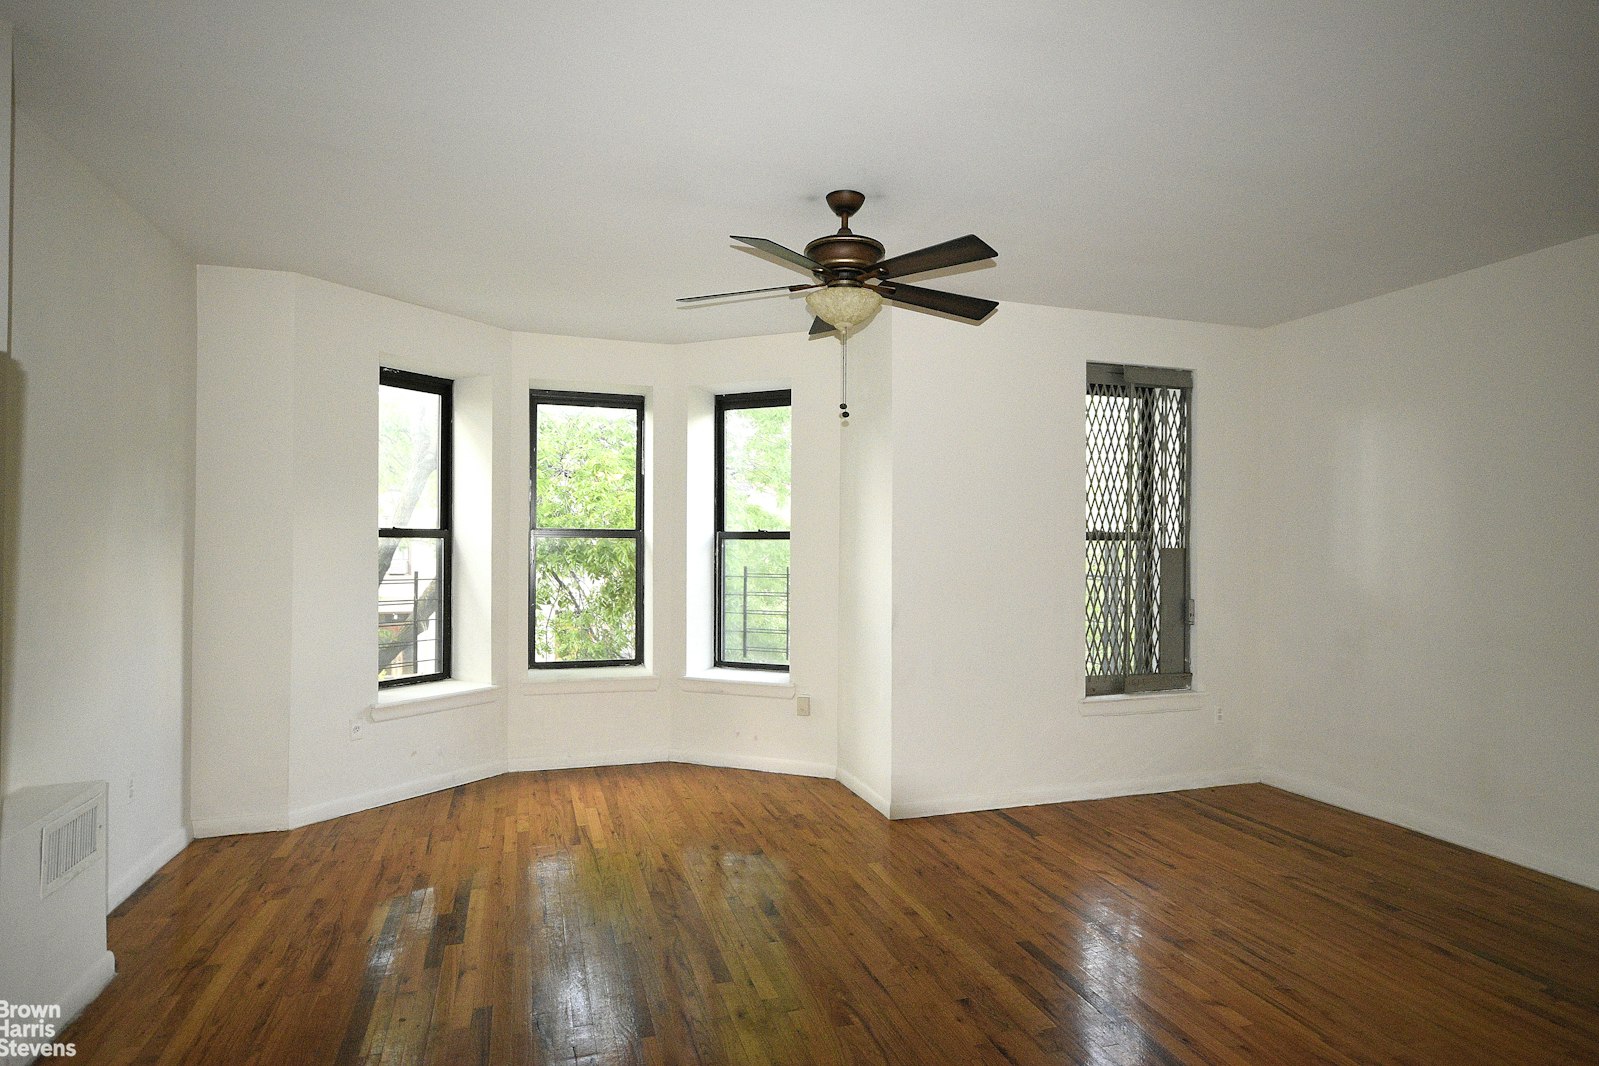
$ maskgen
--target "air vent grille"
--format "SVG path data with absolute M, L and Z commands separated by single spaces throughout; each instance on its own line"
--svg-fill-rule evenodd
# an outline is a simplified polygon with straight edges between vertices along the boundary
M 43 831 L 41 861 L 41 896 L 47 896 L 68 882 L 81 870 L 93 861 L 102 848 L 100 804 L 93 801 L 68 812 L 45 826 Z

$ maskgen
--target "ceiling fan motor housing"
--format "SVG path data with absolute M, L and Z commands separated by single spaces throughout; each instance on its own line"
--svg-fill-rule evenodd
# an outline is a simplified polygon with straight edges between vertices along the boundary
M 849 227 L 850 218 L 862 207 L 865 195 L 855 190 L 835 190 L 827 195 L 826 203 L 839 218 L 841 223 L 838 233 L 813 240 L 806 245 L 805 254 L 823 267 L 818 276 L 828 285 L 856 286 L 861 284 L 860 278 L 883 258 L 885 247 L 873 238 L 853 234 Z
M 872 238 L 850 233 L 840 233 L 815 239 L 806 245 L 805 254 L 822 266 L 821 274 L 827 284 L 860 284 L 859 277 L 878 263 L 884 255 L 884 245 Z

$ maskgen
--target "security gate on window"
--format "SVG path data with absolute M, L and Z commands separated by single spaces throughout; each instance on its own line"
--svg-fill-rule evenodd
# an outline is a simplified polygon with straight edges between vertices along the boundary
M 1192 684 L 1189 644 L 1189 508 L 1191 371 L 1090 363 L 1087 382 L 1086 635 L 1086 694 L 1093 695 L 1185 688 Z

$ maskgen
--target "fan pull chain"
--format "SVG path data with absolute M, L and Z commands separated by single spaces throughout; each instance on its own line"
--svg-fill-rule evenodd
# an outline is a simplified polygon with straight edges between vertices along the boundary
M 848 391 L 848 339 L 849 329 L 846 327 L 840 331 L 841 335 L 841 389 L 840 418 L 843 424 L 847 424 L 850 415 L 848 409 L 847 397 Z

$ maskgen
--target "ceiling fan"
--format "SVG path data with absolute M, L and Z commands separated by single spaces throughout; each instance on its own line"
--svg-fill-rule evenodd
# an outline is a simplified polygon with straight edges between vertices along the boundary
M 807 292 L 806 303 L 814 318 L 810 335 L 848 330 L 870 318 L 884 299 L 911 307 L 938 312 L 975 323 L 983 321 L 998 305 L 993 301 L 906 284 L 893 279 L 997 257 L 997 252 L 973 234 L 885 259 L 883 243 L 851 231 L 849 221 L 866 200 L 861 192 L 840 189 L 826 195 L 826 202 L 842 222 L 838 231 L 807 243 L 803 254 L 764 238 L 735 236 L 730 237 L 813 274 L 814 282 L 714 294 L 678 299 L 684 303 L 769 292 Z

